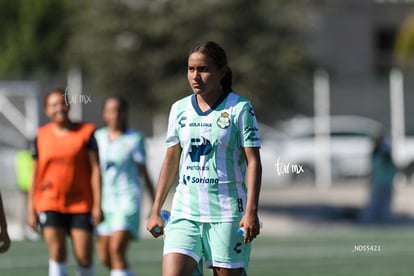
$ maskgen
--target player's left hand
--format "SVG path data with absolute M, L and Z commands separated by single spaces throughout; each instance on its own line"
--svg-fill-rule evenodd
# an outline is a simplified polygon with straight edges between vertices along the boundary
M 102 210 L 100 206 L 99 206 L 92 208 L 92 216 L 93 222 L 95 226 L 102 222 L 104 219 L 103 211 Z
M 239 227 L 244 229 L 244 243 L 246 244 L 253 241 L 260 233 L 260 223 L 257 215 L 251 215 L 245 214 L 240 222 Z

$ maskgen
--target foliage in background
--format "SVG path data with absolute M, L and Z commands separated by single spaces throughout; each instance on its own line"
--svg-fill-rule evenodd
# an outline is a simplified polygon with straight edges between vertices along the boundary
M 92 85 L 93 94 L 122 94 L 128 97 L 135 110 L 167 113 L 172 102 L 191 93 L 186 77 L 187 55 L 189 48 L 196 43 L 207 40 L 215 40 L 224 47 L 228 54 L 230 66 L 234 74 L 234 90 L 252 101 L 261 121 L 273 122 L 280 114 L 297 111 L 296 93 L 297 87 L 296 81 L 309 67 L 309 60 L 305 45 L 307 26 L 305 14 L 309 14 L 309 7 L 301 0 L 225 0 L 203 0 L 199 1 L 183 0 L 91 0 L 87 1 L 53 0 L 34 1 L 30 0 L 0 0 L 0 79 L 34 79 L 51 77 L 64 74 L 70 66 L 82 66 L 85 81 Z
M 293 91 L 293 81 L 308 68 L 309 60 L 304 48 L 306 24 L 304 15 L 305 7 L 303 1 L 265 0 L 252 1 L 248 0 L 232 0 L 224 1 L 214 0 L 192 1 L 188 0 L 118 1 L 104 1 L 92 0 L 79 3 L 79 12 L 74 22 L 74 35 L 71 39 L 70 50 L 67 54 L 67 61 L 81 64 L 88 76 L 93 82 L 93 88 L 105 94 L 119 93 L 126 95 L 137 108 L 166 111 L 173 101 L 191 93 L 186 78 L 187 53 L 190 47 L 201 41 L 214 40 L 223 46 L 228 53 L 230 66 L 234 74 L 234 90 L 252 101 L 262 121 L 273 121 L 274 116 L 296 107 Z
M 71 7 L 71 0 L 43 0 L 39 1 L 25 0 L 0 0 L 0 78 L 4 79 L 11 78 L 24 78 L 43 77 L 52 73 L 63 69 L 62 57 L 63 57 L 69 37 L 70 27 L 67 22 L 66 18 L 70 17 Z
M 408 68 L 414 69 L 414 14 L 412 14 L 406 18 L 398 31 L 395 43 L 395 53 L 396 60 L 400 66 L 405 67 L 403 68 L 410 69 Z

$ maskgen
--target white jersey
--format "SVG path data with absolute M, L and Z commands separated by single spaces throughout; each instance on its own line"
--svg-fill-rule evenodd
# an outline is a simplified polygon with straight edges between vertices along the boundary
M 172 215 L 203 222 L 218 222 L 233 221 L 242 216 L 245 209 L 247 188 L 245 182 L 245 175 L 247 166 L 243 147 L 260 147 L 260 142 L 257 124 L 253 109 L 249 101 L 232 92 L 223 96 L 212 108 L 205 112 L 201 111 L 198 105 L 194 94 L 184 98 L 173 104 L 170 112 L 166 142 L 168 147 L 178 144 L 182 147 L 179 170 L 179 183 L 174 196 Z
M 99 155 L 102 179 L 102 208 L 104 212 L 122 211 L 127 213 L 135 210 L 139 208 L 140 198 L 140 189 L 138 164 L 145 164 L 145 156 L 144 139 L 141 134 L 133 130 L 128 130 L 122 134 L 115 140 L 109 140 L 107 128 L 101 128 L 95 132 L 95 137 L 98 143 Z

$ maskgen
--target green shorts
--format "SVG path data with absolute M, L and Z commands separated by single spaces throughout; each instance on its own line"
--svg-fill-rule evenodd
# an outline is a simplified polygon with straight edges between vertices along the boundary
M 170 253 L 180 253 L 192 257 L 198 264 L 204 257 L 207 268 L 218 267 L 233 269 L 238 268 L 244 268 L 244 272 L 247 272 L 251 248 L 251 244 L 244 244 L 242 236 L 236 232 L 239 227 L 239 221 L 218 223 L 205 223 L 171 217 L 170 221 L 165 229 L 164 246 L 164 255 Z
M 139 233 L 140 213 L 139 209 L 132 212 L 124 212 L 120 211 L 116 212 L 104 212 L 104 220 L 97 227 L 97 234 L 100 236 L 110 236 L 113 232 L 118 231 L 129 231 L 134 239 L 139 239 Z

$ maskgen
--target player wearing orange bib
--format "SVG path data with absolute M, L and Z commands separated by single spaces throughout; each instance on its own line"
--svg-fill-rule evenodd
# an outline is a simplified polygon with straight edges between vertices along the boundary
M 101 184 L 97 148 L 97 144 L 94 138 L 94 126 L 91 124 L 71 122 L 68 117 L 69 107 L 66 102 L 64 91 L 57 89 L 48 93 L 45 100 L 45 113 L 52 121 L 38 130 L 33 152 L 34 162 L 34 169 L 33 182 L 28 195 L 28 223 L 34 230 L 39 223 L 49 251 L 49 275 L 67 275 L 66 262 L 67 257 L 66 246 L 66 234 L 71 237 L 75 257 L 78 263 L 78 276 L 94 275 L 92 262 L 93 240 L 93 226 L 102 221 L 101 200 Z

